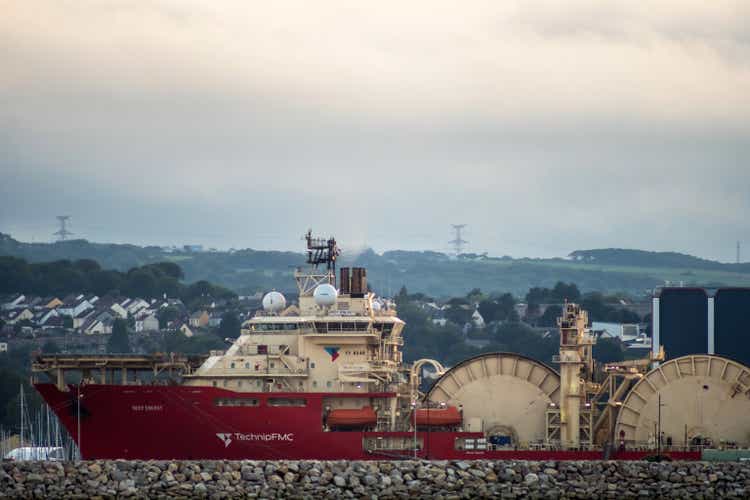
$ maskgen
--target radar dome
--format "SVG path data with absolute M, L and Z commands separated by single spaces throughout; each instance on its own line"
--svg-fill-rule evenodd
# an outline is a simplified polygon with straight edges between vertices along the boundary
M 286 304 L 286 300 L 283 294 L 277 291 L 273 291 L 268 293 L 263 297 L 262 301 L 262 305 L 264 310 L 270 312 L 276 312 L 280 311 L 285 308 Z
M 338 294 L 336 289 L 333 285 L 325 283 L 327 284 L 322 284 L 316 287 L 313 293 L 314 300 L 317 305 L 323 307 L 327 307 L 332 305 L 336 302 L 337 294 Z

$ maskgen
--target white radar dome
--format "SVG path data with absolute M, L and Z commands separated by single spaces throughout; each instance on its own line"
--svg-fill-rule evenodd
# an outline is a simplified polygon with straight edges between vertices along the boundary
M 270 312 L 278 312 L 285 308 L 286 304 L 286 300 L 283 294 L 277 291 L 273 291 L 268 293 L 263 297 L 262 301 L 262 305 L 264 310 Z
M 314 300 L 317 305 L 323 307 L 327 307 L 333 305 L 336 301 L 337 296 L 338 292 L 334 286 L 330 284 L 321 284 L 316 287 L 313 293 Z

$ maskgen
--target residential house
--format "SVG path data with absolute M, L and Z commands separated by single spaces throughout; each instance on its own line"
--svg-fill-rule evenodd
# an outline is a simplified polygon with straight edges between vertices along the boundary
M 43 299 L 44 305 L 45 308 L 50 309 L 55 309 L 62 305 L 64 303 L 59 298 L 55 297 L 47 297 Z
M 209 318 L 208 322 L 208 326 L 214 328 L 219 327 L 221 323 L 222 319 L 221 315 L 216 313 L 212 313 Z
M 36 311 L 32 320 L 35 325 L 39 327 L 45 327 L 49 323 L 51 319 L 58 317 L 58 314 L 55 309 L 51 309 L 43 308 L 43 309 Z
M 128 316 L 128 312 L 121 304 L 117 302 L 113 302 L 110 306 L 110 308 L 114 314 L 118 317 L 122 319 L 126 319 Z
M 141 317 L 140 319 L 136 319 L 135 324 L 135 331 L 140 332 L 159 331 L 159 321 L 155 314 L 150 314 Z
M 180 331 L 184 336 L 189 338 L 194 336 L 193 332 L 187 324 L 184 323 L 179 326 L 178 331 Z
M 485 322 L 482 316 L 479 312 L 477 307 L 471 317 L 471 321 L 472 321 L 474 327 L 478 329 L 482 329 L 485 328 Z
M 82 332 L 89 335 L 96 334 L 108 334 L 112 333 L 112 328 L 115 317 L 108 308 L 103 310 L 99 310 L 95 313 L 89 315 L 80 327 Z
M 8 350 L 8 343 L 6 342 L 0 342 L 0 352 L 7 352 Z
M 74 329 L 78 329 L 82 327 L 89 319 L 96 317 L 96 312 L 92 309 L 88 309 L 83 311 L 79 314 L 73 318 L 73 323 L 72 325 Z
M 34 314 L 30 308 L 23 307 L 18 309 L 10 311 L 6 317 L 5 323 L 9 324 L 14 325 L 22 321 L 27 320 L 31 321 L 34 317 Z
M 207 326 L 209 321 L 209 316 L 206 310 L 201 310 L 195 312 L 190 315 L 189 322 L 189 326 L 196 328 L 201 327 Z
M 120 302 L 120 306 L 126 311 L 128 316 L 135 317 L 139 311 L 149 308 L 150 304 L 146 301 L 140 298 L 129 299 L 129 298 Z
M 62 305 L 58 307 L 58 313 L 64 316 L 67 316 L 75 318 L 80 316 L 83 312 L 88 311 L 94 308 L 93 304 L 99 299 L 95 295 L 87 299 L 84 295 L 79 295 L 71 298 L 67 298 Z
M 2 304 L 2 309 L 7 310 L 11 310 L 20 307 L 25 301 L 27 297 L 23 294 L 17 294 L 10 297 L 8 301 Z

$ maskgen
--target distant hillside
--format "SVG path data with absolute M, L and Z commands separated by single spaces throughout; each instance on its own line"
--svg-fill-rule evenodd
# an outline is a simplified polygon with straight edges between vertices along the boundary
M 394 295 L 403 284 L 412 292 L 420 292 L 437 297 L 461 296 L 476 287 L 486 292 L 510 292 L 520 297 L 531 287 L 552 287 L 557 281 L 574 282 L 584 291 L 621 292 L 639 295 L 667 281 L 689 285 L 714 286 L 750 286 L 750 271 L 748 264 L 737 265 L 723 264 L 676 253 L 658 253 L 633 250 L 579 250 L 571 254 L 572 259 L 531 259 L 491 258 L 481 255 L 465 255 L 457 259 L 438 252 L 393 250 L 378 254 L 369 249 L 356 254 L 342 254 L 339 266 L 352 265 L 367 267 L 369 284 L 381 295 Z M 248 294 L 275 289 L 285 292 L 296 292 L 293 273 L 295 267 L 304 266 L 305 256 L 300 252 L 262 251 L 247 249 L 234 252 L 164 252 L 161 248 L 119 244 L 104 244 L 78 240 L 54 243 L 23 243 L 0 233 L 0 254 L 23 258 L 30 262 L 46 262 L 63 259 L 73 260 L 94 259 L 104 268 L 125 271 L 133 267 L 165 261 L 176 262 L 183 269 L 186 283 L 205 280 L 227 287 L 240 294 Z
M 742 272 L 750 272 L 750 263 L 730 264 L 713 261 L 689 255 L 673 252 L 655 252 L 631 249 L 624 249 L 611 248 L 607 249 L 577 250 L 569 254 L 569 257 L 578 262 L 592 264 L 640 267 L 686 268 Z

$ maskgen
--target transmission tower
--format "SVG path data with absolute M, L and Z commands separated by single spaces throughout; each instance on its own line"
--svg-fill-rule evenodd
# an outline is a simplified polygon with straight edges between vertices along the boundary
M 60 229 L 52 234 L 58 237 L 58 241 L 66 241 L 67 237 L 75 234 L 67 230 L 67 223 L 71 216 L 67 215 L 58 215 L 56 217 L 59 223 Z
M 469 242 L 462 239 L 461 230 L 467 226 L 467 224 L 451 224 L 452 227 L 455 233 L 455 238 L 449 242 L 454 248 L 455 255 L 460 255 L 463 251 L 463 245 Z
M 740 241 L 737 241 L 736 246 L 736 263 L 739 264 L 740 262 Z

